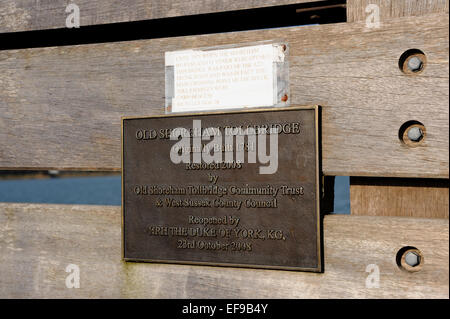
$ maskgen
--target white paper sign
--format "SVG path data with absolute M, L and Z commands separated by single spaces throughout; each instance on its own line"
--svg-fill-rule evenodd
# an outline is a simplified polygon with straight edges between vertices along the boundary
M 248 107 L 257 107 L 272 106 L 277 103 L 277 93 L 276 62 L 284 62 L 286 46 L 278 44 L 259 45 L 213 50 L 189 50 L 166 52 L 165 57 L 166 73 L 169 66 L 173 83 L 166 83 L 166 95 L 169 90 L 171 96 L 165 96 L 169 101 L 170 112 L 180 112 L 228 109 Z M 167 89 L 168 84 L 171 90 Z

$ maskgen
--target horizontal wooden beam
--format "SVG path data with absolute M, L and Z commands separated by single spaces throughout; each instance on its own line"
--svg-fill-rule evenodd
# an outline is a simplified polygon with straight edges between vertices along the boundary
M 321 274 L 299 272 L 144 263 L 126 263 L 121 260 L 121 219 L 119 207 L 19 204 L 0 204 L 0 298 L 449 298 L 448 234 L 448 219 L 415 219 L 411 218 L 328 215 L 324 221 L 324 248 L 325 272 Z M 400 269 L 396 262 L 396 253 L 405 246 L 415 247 L 421 251 L 424 263 L 420 272 L 410 272 Z M 66 288 L 66 267 L 70 264 L 78 265 L 80 272 L 80 288 Z
M 84 26 L 155 19 L 230 11 L 294 4 L 313 2 L 318 0 L 236 0 L 230 1 L 218 0 L 192 0 L 188 1 L 176 0 L 95 0 L 78 0 L 73 2 L 80 8 L 80 25 Z M 70 2 L 66 0 L 39 1 L 31 0 L 1 0 L 0 5 L 0 33 L 49 29 L 66 28 L 66 20 L 72 10 L 66 13 L 66 8 Z
M 349 23 L 170 38 L 115 43 L 0 51 L 0 169 L 95 169 L 116 170 L 120 169 L 120 116 L 158 115 L 164 113 L 164 51 L 275 39 L 281 39 L 289 43 L 290 83 L 290 100 L 293 105 L 322 104 L 322 161 L 324 173 L 328 175 L 428 177 L 448 178 L 449 123 L 448 14 L 395 19 L 377 28 L 367 29 L 364 23 Z M 412 48 L 421 49 L 427 56 L 427 66 L 420 75 L 406 75 L 398 68 L 399 58 L 407 50 Z M 425 124 L 427 135 L 419 147 L 410 147 L 399 140 L 399 128 L 410 119 Z
M 380 216 L 400 216 L 430 218 L 449 218 L 449 179 L 414 179 L 350 177 L 350 191 L 351 215 Z

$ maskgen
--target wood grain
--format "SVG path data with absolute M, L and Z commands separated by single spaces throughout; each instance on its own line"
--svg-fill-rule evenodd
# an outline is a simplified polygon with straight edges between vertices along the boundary
M 380 10 L 380 22 L 387 22 L 393 18 L 424 15 L 434 13 L 449 13 L 449 0 L 371 0 L 347 0 L 347 22 L 365 21 L 369 14 L 365 12 L 366 8 L 369 4 L 374 4 L 379 6 Z
M 174 0 L 88 0 L 78 0 L 74 2 L 80 9 L 80 26 L 84 26 L 122 22 L 126 22 L 201 14 L 275 6 L 301 3 L 314 2 L 314 0 L 235 0 L 231 1 L 219 0 L 192 0 L 188 1 Z M 49 29 L 66 28 L 65 22 L 68 15 L 65 10 L 70 1 L 64 0 L 41 1 L 29 0 L 1 0 L 0 5 L 0 33 Z
M 389 216 L 407 216 L 437 218 L 448 218 L 449 214 L 448 193 L 448 180 L 398 179 L 382 179 L 358 177 L 350 177 L 350 191 L 351 211 L 352 215 Z M 369 4 L 378 4 L 381 24 L 393 18 L 424 15 L 432 13 L 449 12 L 448 0 L 373 0 L 347 0 L 347 22 L 365 21 L 370 14 L 364 11 Z
M 386 216 L 401 216 L 431 218 L 449 218 L 449 181 L 446 179 L 402 179 L 350 177 L 350 191 L 351 215 Z
M 365 24 L 360 22 L 195 36 L 115 43 L 0 51 L 0 169 L 29 168 L 88 169 L 118 170 L 120 166 L 120 117 L 164 114 L 164 51 L 283 38 L 290 45 L 290 100 L 292 105 L 323 105 L 322 122 L 323 172 L 328 175 L 429 177 L 448 178 L 449 83 L 448 78 L 448 15 L 430 15 L 421 17 L 393 19 L 378 29 L 366 29 Z M 404 51 L 411 48 L 419 48 L 427 54 L 428 64 L 421 76 L 407 76 L 398 69 L 398 59 Z M 420 147 L 408 147 L 399 141 L 398 132 L 401 125 L 408 120 L 418 120 L 426 126 L 427 137 Z
M 260 298 L 449 298 L 448 237 L 448 220 L 333 215 L 326 216 L 324 222 L 325 270 L 323 274 L 281 271 L 161 264 L 129 263 L 121 261 L 120 207 L 20 204 L 0 204 L 0 298 Z M 413 274 L 399 269 L 395 261 L 396 251 L 405 246 L 414 246 L 422 252 L 425 262 L 422 270 Z M 69 289 L 65 287 L 66 266 L 74 263 L 80 267 L 80 288 Z M 366 280 L 369 274 L 365 268 L 370 264 L 378 265 L 380 273 L 379 288 L 366 288 Z

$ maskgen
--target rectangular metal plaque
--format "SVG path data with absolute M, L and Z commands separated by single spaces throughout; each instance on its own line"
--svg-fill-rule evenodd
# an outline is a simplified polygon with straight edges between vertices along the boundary
M 123 258 L 127 261 L 138 261 L 248 267 L 321 272 L 321 234 L 319 200 L 319 173 L 318 106 L 243 111 L 223 113 L 169 115 L 139 118 L 122 118 L 122 206 Z

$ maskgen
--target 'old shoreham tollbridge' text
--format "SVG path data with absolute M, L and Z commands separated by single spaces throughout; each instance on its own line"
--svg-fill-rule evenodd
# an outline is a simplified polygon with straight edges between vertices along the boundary
M 169 155 L 171 161 L 176 164 L 181 163 L 207 165 L 224 163 L 238 165 L 245 162 L 245 153 L 247 153 L 247 159 L 248 163 L 259 163 L 264 165 L 259 167 L 259 174 L 275 174 L 278 168 L 278 134 L 301 134 L 301 126 L 300 122 L 237 126 L 209 127 L 202 130 L 201 120 L 193 120 L 193 124 L 192 128 L 188 128 L 179 127 L 172 129 L 162 129 L 158 131 L 153 129 L 142 129 L 136 131 L 136 139 L 141 140 L 149 140 L 161 138 L 177 141 L 172 147 Z M 269 135 L 269 147 L 267 147 L 267 135 Z M 210 141 L 206 144 L 202 144 L 202 141 Z

